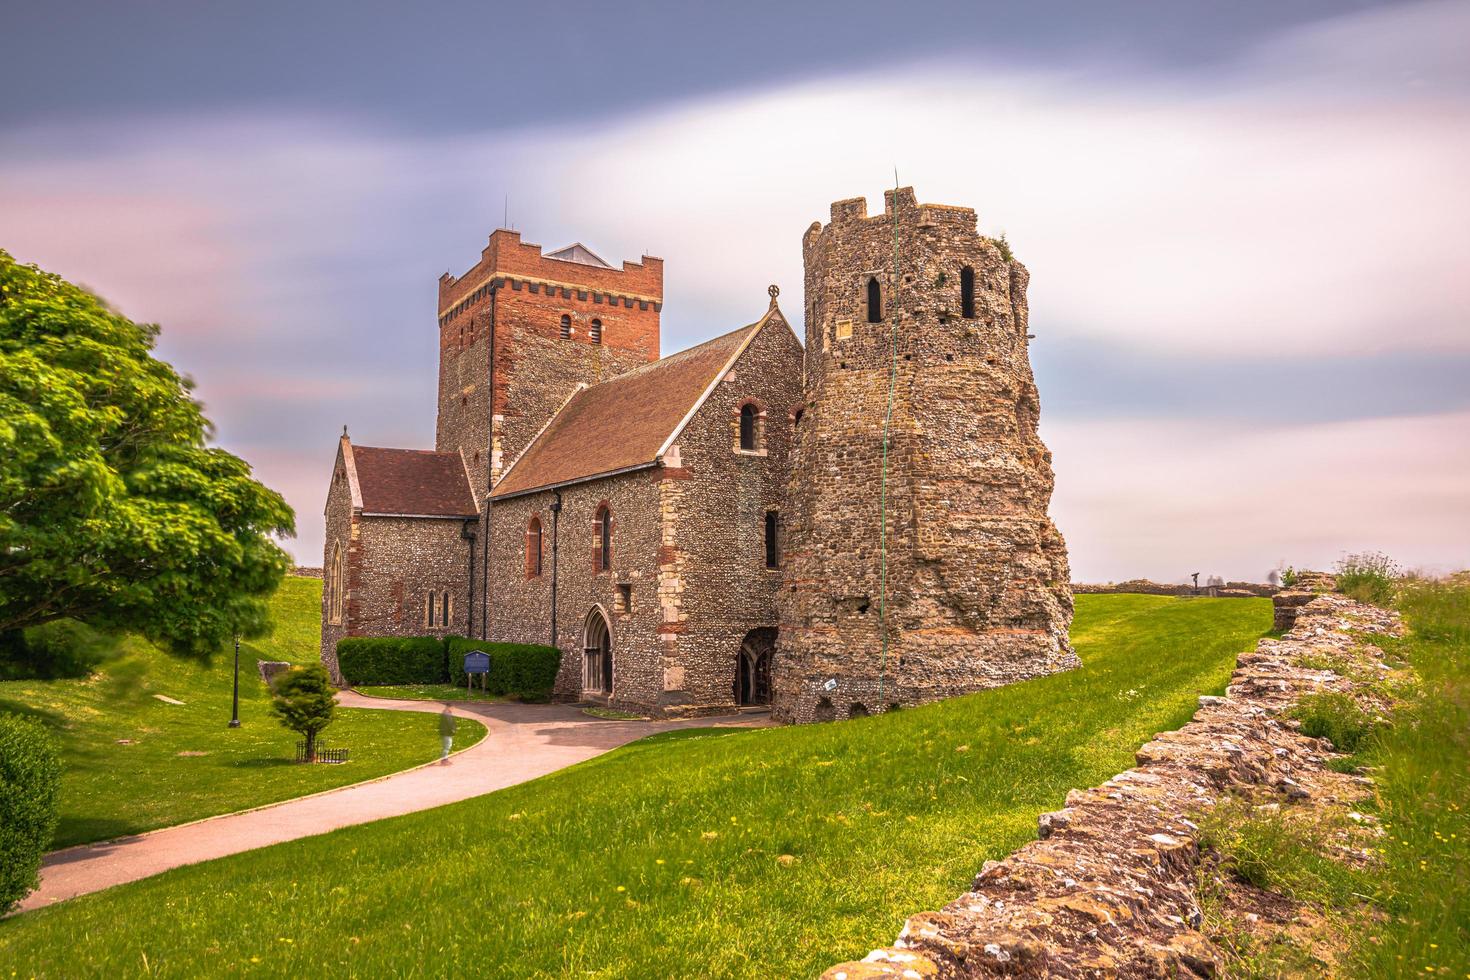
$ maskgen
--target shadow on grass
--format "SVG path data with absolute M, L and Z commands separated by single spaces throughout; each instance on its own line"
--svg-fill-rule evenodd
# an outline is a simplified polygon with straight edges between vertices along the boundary
M 54 731 L 63 730 L 67 725 L 67 720 L 62 714 L 31 706 L 19 701 L 0 699 L 0 713 L 12 713 L 37 719 Z

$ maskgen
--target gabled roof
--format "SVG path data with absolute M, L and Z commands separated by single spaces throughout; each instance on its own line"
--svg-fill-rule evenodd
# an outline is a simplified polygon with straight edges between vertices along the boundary
M 357 488 L 362 514 L 373 514 L 437 517 L 474 517 L 477 511 L 467 472 L 460 453 L 344 445 L 344 456 Z
M 760 329 L 778 312 L 774 306 L 762 320 L 575 393 L 504 474 L 492 492 L 492 498 L 501 498 L 656 464 L 667 447 Z
M 545 257 L 587 265 L 611 269 L 612 266 L 580 242 L 576 242 L 552 252 L 544 253 Z

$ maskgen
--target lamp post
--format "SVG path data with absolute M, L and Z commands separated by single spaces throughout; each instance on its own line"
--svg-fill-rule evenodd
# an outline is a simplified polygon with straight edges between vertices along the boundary
M 232 718 L 227 727 L 231 728 L 239 728 L 241 723 L 239 717 L 239 642 L 238 631 L 234 635 L 234 671 L 232 701 Z

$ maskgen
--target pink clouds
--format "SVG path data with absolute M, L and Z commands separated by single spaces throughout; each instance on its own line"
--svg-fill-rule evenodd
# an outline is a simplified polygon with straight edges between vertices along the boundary
M 1437 572 L 1470 567 L 1470 412 L 1427 416 L 1265 427 L 1178 421 L 1117 420 L 1044 422 L 1043 434 L 1055 456 L 1058 481 L 1053 514 L 1071 549 L 1074 577 L 1081 581 L 1122 580 L 1140 575 L 1175 582 L 1194 571 L 1260 581 L 1278 559 L 1305 567 L 1327 568 L 1346 551 L 1383 550 L 1414 566 Z
M 767 282 L 781 283 L 789 313 L 800 311 L 800 234 L 836 198 L 867 192 L 873 208 L 895 165 L 924 199 L 975 205 L 985 231 L 1005 231 L 1030 270 L 1037 349 L 1077 342 L 1211 362 L 1470 350 L 1470 86 L 1460 48 L 1470 21 L 1464 5 L 1429 3 L 1356 13 L 1289 32 L 1221 67 L 1169 76 L 1120 68 L 1041 73 L 972 62 L 927 62 L 677 103 L 588 126 L 543 126 L 449 138 L 382 131 L 339 118 L 253 114 L 132 120 L 77 134 L 42 130 L 0 140 L 23 151 L 0 154 L 0 246 L 97 289 L 132 316 L 164 324 L 164 353 L 197 377 L 227 446 L 247 456 L 299 511 L 301 560 L 317 561 L 322 480 L 342 420 L 365 442 L 425 441 L 433 430 L 433 277 L 469 265 L 509 196 L 511 221 L 548 246 L 582 238 L 612 259 L 652 252 L 669 260 L 664 349 L 673 351 L 759 314 Z M 1464 414 L 1307 425 L 1046 417 L 1058 468 L 1057 515 L 1083 578 L 1178 577 L 1191 571 L 1259 578 L 1276 559 L 1325 565 L 1344 549 L 1379 546 L 1416 565 L 1466 565 L 1467 458 Z

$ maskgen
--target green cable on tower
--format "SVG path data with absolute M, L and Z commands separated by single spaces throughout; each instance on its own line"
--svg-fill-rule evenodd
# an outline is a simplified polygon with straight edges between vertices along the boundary
M 888 470 L 888 455 L 895 394 L 898 359 L 898 313 L 900 309 L 899 299 L 901 286 L 899 272 L 899 182 L 895 167 L 895 183 L 892 213 L 893 233 L 893 281 L 891 305 L 891 361 L 887 405 L 883 430 L 880 487 L 880 594 L 879 599 L 880 669 L 878 683 L 878 703 L 882 703 L 885 678 L 888 637 L 886 625 L 886 578 L 887 532 L 886 497 Z

